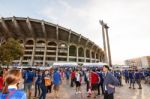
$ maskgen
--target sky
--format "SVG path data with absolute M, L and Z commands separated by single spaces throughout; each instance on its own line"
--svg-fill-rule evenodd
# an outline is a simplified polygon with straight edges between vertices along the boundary
M 150 0 L 0 0 L 0 17 L 10 17 L 14 16 L 19 17 L 29 17 L 37 19 L 43 19 L 46 21 L 57 24 L 72 30 L 88 38 L 92 41 L 94 42 L 102 48 L 103 48 L 103 44 L 102 35 L 101 25 L 99 24 L 99 20 L 103 20 L 110 27 L 108 31 L 109 33 L 110 44 L 112 59 L 113 64 L 124 64 L 124 60 L 137 57 L 150 55 L 150 49 L 149 45 L 150 41 Z

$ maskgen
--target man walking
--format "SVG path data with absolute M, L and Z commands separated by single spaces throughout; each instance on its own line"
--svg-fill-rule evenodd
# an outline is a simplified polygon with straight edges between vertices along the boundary
M 103 69 L 104 73 L 104 81 L 103 85 L 104 93 L 104 99 L 114 99 L 115 87 L 115 85 L 116 87 L 119 83 L 118 79 L 113 76 L 114 75 L 110 73 L 109 70 L 109 66 L 105 65 L 104 65 Z
M 54 88 L 54 92 L 55 98 L 58 98 L 59 87 L 61 83 L 61 78 L 60 74 L 58 70 L 58 68 L 55 68 L 53 76 L 53 80 Z
M 134 71 L 132 70 L 130 70 L 129 75 L 130 87 L 129 87 L 130 89 L 132 84 L 133 88 L 134 90 L 135 88 L 134 89 L 135 78 Z
M 31 99 L 32 89 L 31 89 L 35 79 L 35 74 L 33 73 L 31 68 L 27 68 L 29 69 L 25 72 L 24 77 L 24 89 L 27 94 L 28 99 Z
M 138 85 L 140 90 L 141 88 L 142 90 L 141 81 L 141 76 L 139 71 L 137 70 L 136 69 L 135 76 L 135 81 Z

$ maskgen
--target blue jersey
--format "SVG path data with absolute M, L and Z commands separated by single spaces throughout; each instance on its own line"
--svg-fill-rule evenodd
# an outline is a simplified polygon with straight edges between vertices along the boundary
M 7 99 L 5 98 L 12 99 L 27 99 L 26 94 L 24 91 L 20 90 L 13 89 L 9 89 L 9 93 L 8 94 L 4 94 L 0 93 L 0 99 Z
M 53 75 L 53 84 L 55 85 L 59 85 L 61 82 L 61 77 L 59 73 L 57 72 L 59 71 L 55 71 Z
M 35 84 L 41 84 L 42 82 L 42 76 L 38 74 L 37 76 L 37 80 L 36 80 Z
M 114 75 L 116 77 L 120 77 L 120 76 L 119 72 L 115 72 Z
M 127 77 L 129 76 L 129 72 L 127 70 L 124 72 L 124 76 Z
M 102 72 L 98 72 L 97 74 L 99 75 L 100 79 L 100 83 L 103 83 L 104 80 Z
M 25 83 L 32 83 L 35 76 L 35 74 L 31 71 L 27 71 L 25 74 Z
M 144 75 L 146 78 L 149 74 L 148 71 L 144 71 Z
M 137 72 L 135 74 L 135 79 L 140 79 L 140 74 L 141 73 Z
M 129 72 L 129 77 L 130 79 L 134 79 L 134 72 Z

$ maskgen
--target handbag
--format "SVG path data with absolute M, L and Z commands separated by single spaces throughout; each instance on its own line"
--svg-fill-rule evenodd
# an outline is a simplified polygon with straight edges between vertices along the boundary
M 51 78 L 46 77 L 44 78 L 45 82 L 45 86 L 50 86 L 52 83 L 53 82 L 49 79 Z

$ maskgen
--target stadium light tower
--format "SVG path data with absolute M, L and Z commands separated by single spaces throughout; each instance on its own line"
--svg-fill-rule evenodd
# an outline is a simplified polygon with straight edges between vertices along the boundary
M 101 20 L 99 21 L 102 27 L 102 33 L 103 39 L 104 53 L 104 57 L 105 61 L 103 61 L 109 64 L 109 66 L 112 66 L 111 54 L 109 41 L 108 30 L 109 26 L 108 28 L 107 24 L 104 23 L 103 20 Z M 107 49 L 106 47 L 107 45 Z M 107 59 L 107 57 L 108 57 L 108 58 Z

